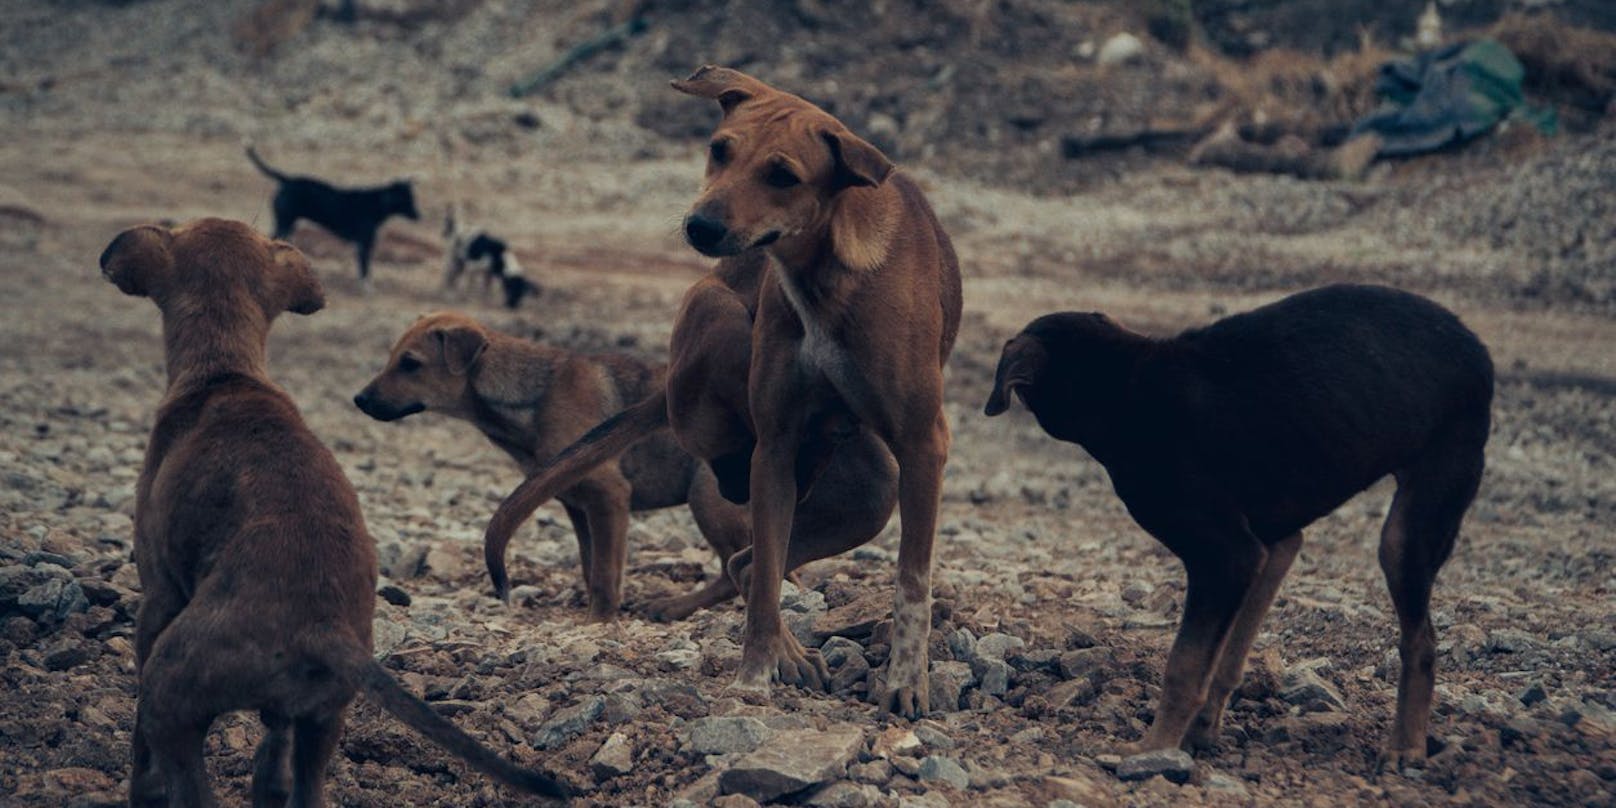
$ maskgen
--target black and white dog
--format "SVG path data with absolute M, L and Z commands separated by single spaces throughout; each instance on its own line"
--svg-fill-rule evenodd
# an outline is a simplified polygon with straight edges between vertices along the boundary
M 452 210 L 446 219 L 444 235 L 448 243 L 444 283 L 446 288 L 454 288 L 462 274 L 470 267 L 483 272 L 484 295 L 496 279 L 501 282 L 506 308 L 516 310 L 526 295 L 540 293 L 540 288 L 525 277 L 523 270 L 516 257 L 505 241 L 492 236 L 481 228 L 458 231 L 456 215 Z
M 397 181 L 380 187 L 353 189 L 338 188 L 318 179 L 287 175 L 269 166 L 261 159 L 252 146 L 248 146 L 245 153 L 259 170 L 280 184 L 272 203 L 275 220 L 274 238 L 283 239 L 289 237 L 298 219 L 306 219 L 319 225 L 340 238 L 356 245 L 359 273 L 362 284 L 368 289 L 370 256 L 380 227 L 390 216 L 399 215 L 412 220 L 419 220 L 411 182 Z

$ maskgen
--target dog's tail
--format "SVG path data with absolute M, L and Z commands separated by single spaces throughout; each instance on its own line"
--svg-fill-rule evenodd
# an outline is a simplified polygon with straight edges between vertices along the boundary
M 507 785 L 528 792 L 564 800 L 570 795 L 569 788 L 547 774 L 517 766 L 471 737 L 421 699 L 408 691 L 383 667 L 366 652 L 361 652 L 363 658 L 350 661 L 348 667 L 354 685 L 385 710 L 435 743 L 479 770 Z
M 254 146 L 250 143 L 245 146 L 246 155 L 256 168 L 269 177 L 279 182 L 288 182 L 288 177 L 267 164 L 257 153 Z
M 645 437 L 668 424 L 666 393 L 660 390 L 653 395 L 607 418 L 559 454 L 542 470 L 530 476 L 507 496 L 488 523 L 484 539 L 485 560 L 497 597 L 509 602 L 509 580 L 505 565 L 506 550 L 514 532 L 544 503 L 576 483 L 579 477 L 617 456 Z

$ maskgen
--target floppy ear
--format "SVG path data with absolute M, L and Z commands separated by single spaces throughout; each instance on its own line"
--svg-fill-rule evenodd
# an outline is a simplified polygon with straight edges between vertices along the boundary
M 322 284 L 312 270 L 305 256 L 295 247 L 283 241 L 275 241 L 271 246 L 272 259 L 280 271 L 278 285 L 285 301 L 283 309 L 301 315 L 312 314 L 324 308 L 325 300 Z
M 705 64 L 686 79 L 672 81 L 671 86 L 678 91 L 694 96 L 717 100 L 726 116 L 742 102 L 773 90 L 769 86 L 754 78 L 734 69 Z
M 823 133 L 831 151 L 835 165 L 834 183 L 839 187 L 862 186 L 876 186 L 884 182 L 894 169 L 894 165 L 877 147 L 844 130 Z
M 167 229 L 154 225 L 141 225 L 123 231 L 108 245 L 99 258 L 99 265 L 103 276 L 126 294 L 138 296 L 149 296 L 165 282 L 172 271 L 172 257 L 169 249 L 173 239 L 172 233 Z
M 485 336 L 472 328 L 464 326 L 435 329 L 432 333 L 440 342 L 446 365 L 451 374 L 458 376 L 466 375 L 486 348 L 487 340 Z
M 1032 385 L 1043 369 L 1046 359 L 1046 354 L 1042 346 L 1035 338 L 1024 335 L 1019 335 L 1005 344 L 996 372 L 993 388 L 984 408 L 986 416 L 996 416 L 1006 411 L 1010 404 L 1012 394 Z

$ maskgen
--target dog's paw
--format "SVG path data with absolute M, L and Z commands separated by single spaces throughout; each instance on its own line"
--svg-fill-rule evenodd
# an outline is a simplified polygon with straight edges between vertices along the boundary
M 1427 749 L 1423 745 L 1417 748 L 1401 749 L 1382 749 L 1377 759 L 1374 773 L 1377 778 L 1387 774 L 1401 775 L 1407 770 L 1424 769 L 1427 757 Z
M 762 647 L 747 646 L 744 650 L 735 682 L 730 686 L 737 690 L 764 690 L 774 682 L 815 690 L 824 691 L 830 679 L 828 667 L 818 650 L 805 649 L 789 634 L 782 632 Z
M 916 720 L 924 716 L 928 708 L 929 696 L 927 687 L 906 687 L 890 688 L 882 698 L 881 708 L 890 714 L 910 720 Z

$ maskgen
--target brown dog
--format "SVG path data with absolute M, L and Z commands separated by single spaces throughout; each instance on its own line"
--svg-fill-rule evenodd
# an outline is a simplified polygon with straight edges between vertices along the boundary
M 721 259 L 715 271 L 688 292 L 673 332 L 667 395 L 630 408 L 511 495 L 489 526 L 491 537 L 507 531 L 568 475 L 597 462 L 666 416 L 682 446 L 711 465 L 727 498 L 752 503 L 752 551 L 738 554 L 729 566 L 748 599 L 747 621 L 737 687 L 766 690 L 772 679 L 818 688 L 827 679 L 824 662 L 785 632 L 779 612 L 780 580 L 795 566 L 868 542 L 890 519 L 895 487 L 902 518 L 894 625 L 883 706 L 916 717 L 927 708 L 931 552 L 949 432 L 942 410 L 942 370 L 957 333 L 962 302 L 954 250 L 918 187 L 882 154 L 820 108 L 736 71 L 708 66 L 673 85 L 682 92 L 719 101 L 724 116 L 712 138 L 706 184 L 684 226 L 687 239 L 699 252 Z
M 566 792 L 554 779 L 516 767 L 472 739 L 400 686 L 371 656 L 377 561 L 355 495 L 332 455 L 305 426 L 293 402 L 266 375 L 266 341 L 271 322 L 284 310 L 308 315 L 323 307 L 323 291 L 302 255 L 284 242 L 271 242 L 240 223 L 207 218 L 175 229 L 144 225 L 122 232 L 101 255 L 102 274 L 127 294 L 153 298 L 163 315 L 168 381 L 137 488 L 135 555 L 144 593 L 137 621 L 136 649 L 139 684 L 130 805 L 212 806 L 203 757 L 206 731 L 218 714 L 239 709 L 258 709 L 267 731 L 257 753 L 252 789 L 254 805 L 322 806 L 325 770 L 335 749 L 347 704 L 361 688 L 392 714 L 485 772 L 522 789 L 561 797 Z
M 492 332 L 463 314 L 444 312 L 421 318 L 398 339 L 384 369 L 353 399 L 358 408 L 378 420 L 393 421 L 421 411 L 434 411 L 472 423 L 529 474 L 537 472 L 551 457 L 628 402 L 638 401 L 664 386 L 665 370 L 622 354 L 584 355 Z M 724 500 L 709 469 L 684 453 L 665 431 L 644 437 L 616 461 L 597 466 L 558 495 L 575 529 L 593 620 L 611 619 L 619 611 L 629 512 L 688 504 L 698 526 L 723 563 L 745 546 L 750 536 L 745 509 Z M 693 593 L 651 602 L 646 609 L 655 619 L 676 620 L 734 597 L 738 590 L 725 574 Z M 498 596 L 508 600 L 509 583 L 504 561 L 506 544 L 485 546 L 486 559 Z

